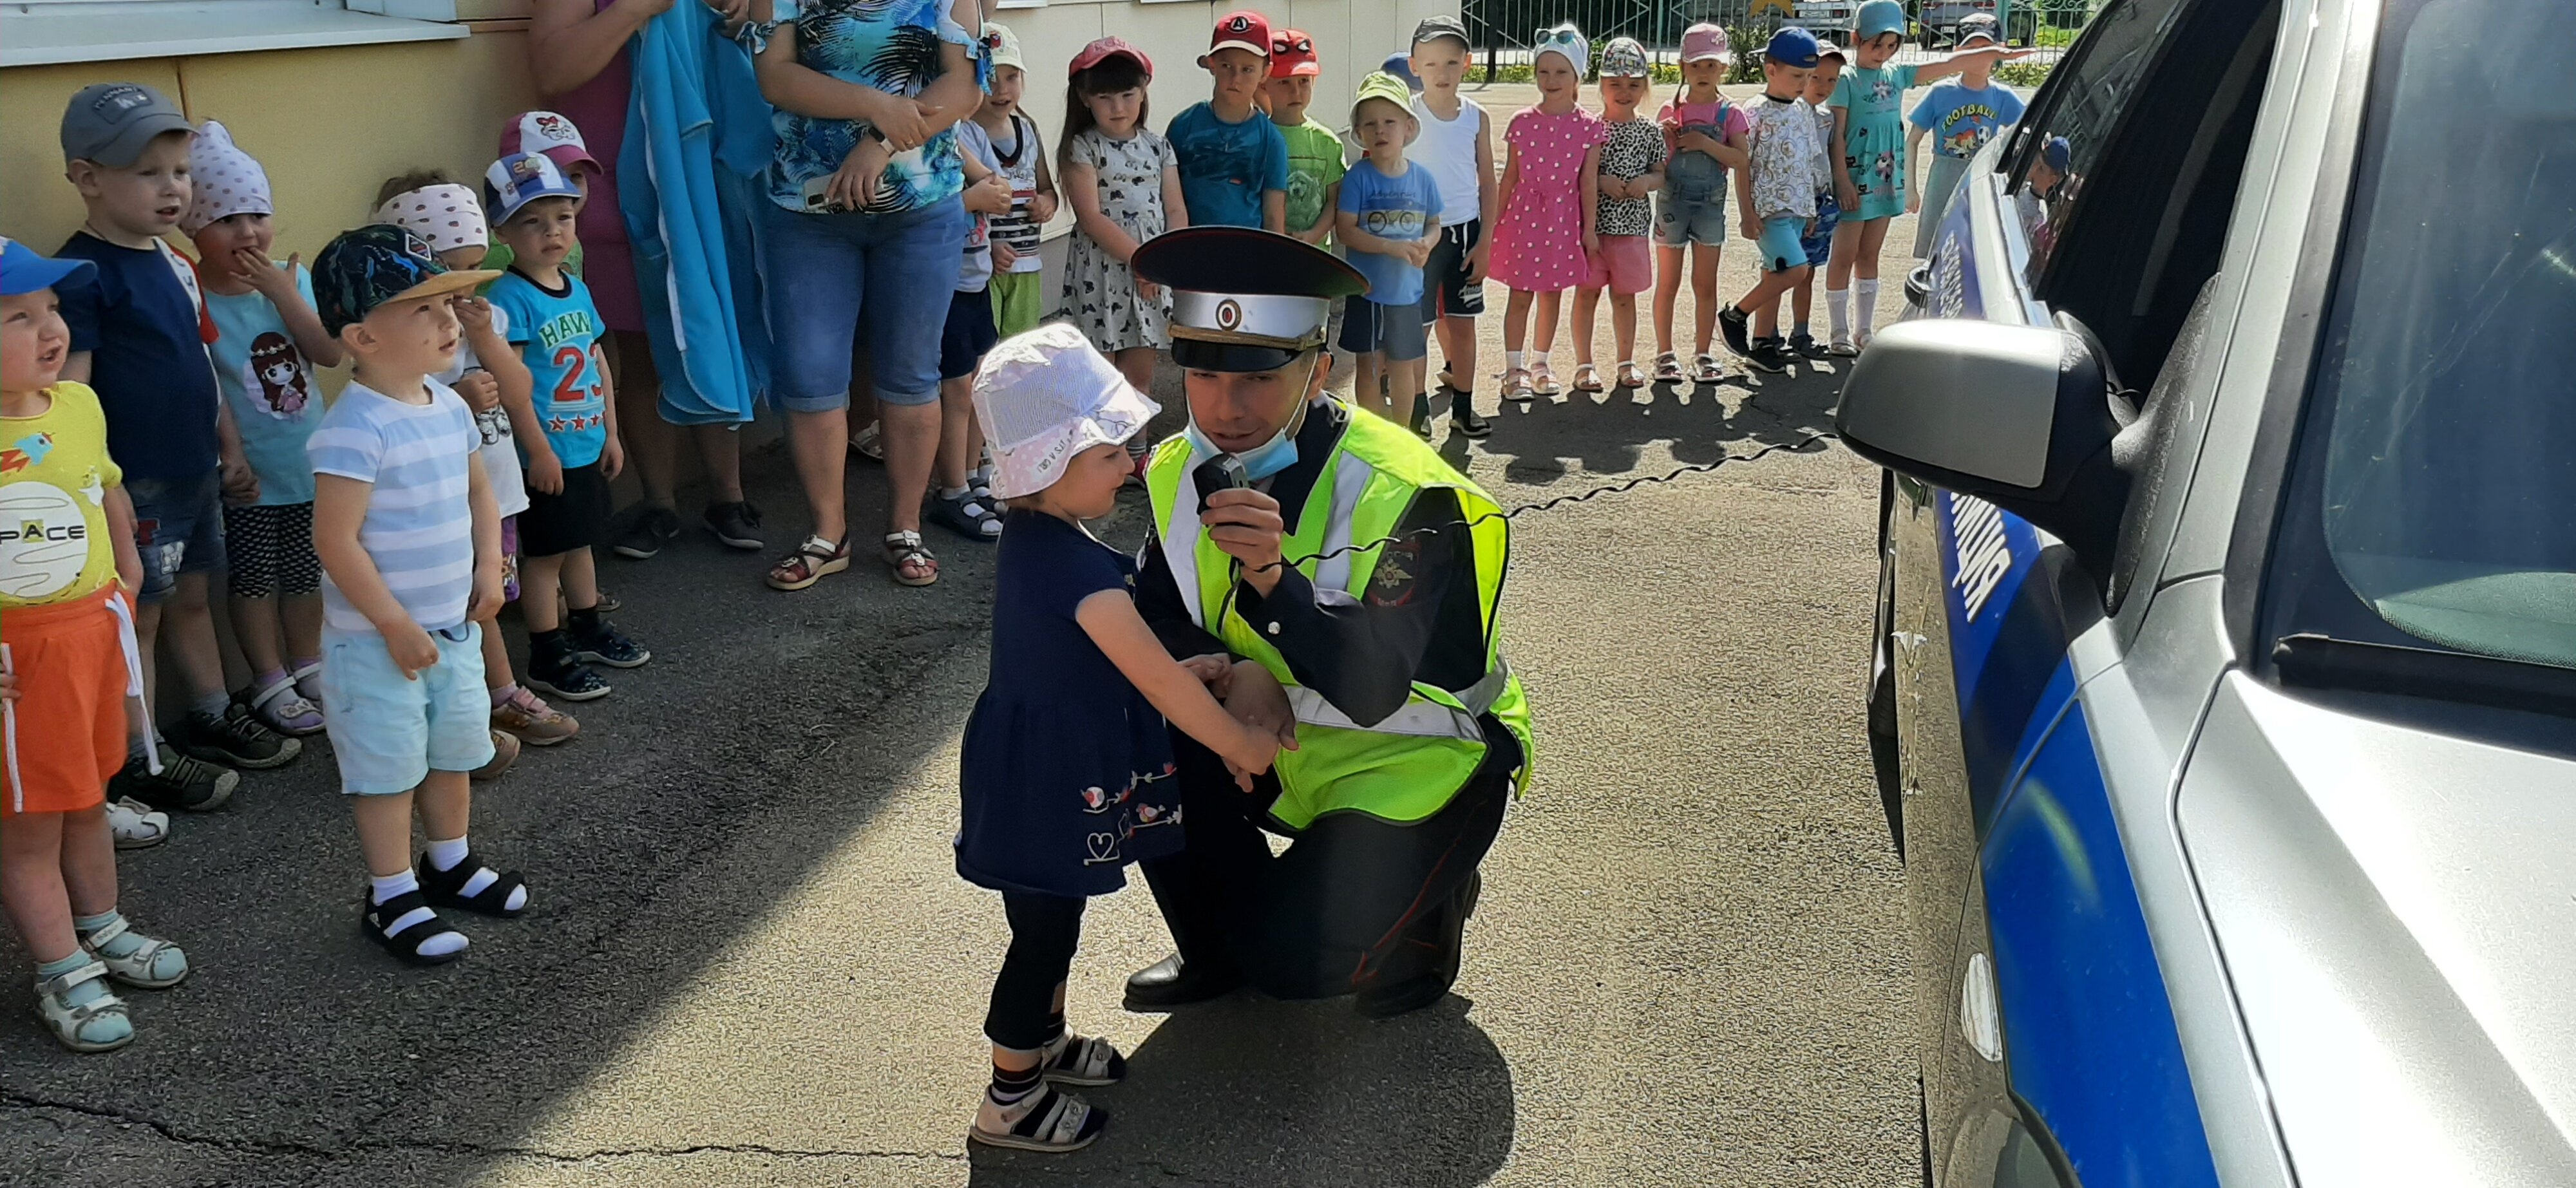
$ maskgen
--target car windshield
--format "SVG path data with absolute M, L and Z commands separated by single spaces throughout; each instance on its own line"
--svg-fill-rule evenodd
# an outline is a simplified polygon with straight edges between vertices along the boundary
M 2560 0 L 2397 0 L 2386 14 L 2316 400 L 2329 406 L 2310 428 L 2322 432 L 2323 467 L 2313 510 L 2335 573 L 2379 619 L 2414 638 L 2464 652 L 2576 668 L 2576 37 L 2541 34 L 2564 18 Z

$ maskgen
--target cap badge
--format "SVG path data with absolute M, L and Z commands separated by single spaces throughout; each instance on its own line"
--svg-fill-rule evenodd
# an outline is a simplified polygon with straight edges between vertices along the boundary
M 551 113 L 538 115 L 534 121 L 538 131 L 545 137 L 555 140 L 570 140 L 569 130 L 564 119 Z
M 1227 24 L 1228 32 L 1239 33 L 1249 32 L 1250 22 L 1248 18 L 1238 14 L 1230 19 Z
M 403 232 L 403 249 L 406 255 L 421 261 L 430 261 L 435 259 L 434 251 L 424 238 L 406 229 Z
M 1220 330 L 1231 332 L 1239 330 L 1243 320 L 1243 312 L 1239 302 L 1231 298 L 1220 300 L 1215 310 L 1215 319 Z

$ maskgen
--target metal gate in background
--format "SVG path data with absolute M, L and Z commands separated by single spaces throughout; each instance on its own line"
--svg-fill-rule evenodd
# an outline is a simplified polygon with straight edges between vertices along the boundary
M 1489 70 L 1526 64 L 1537 30 L 1571 20 L 1585 32 L 1596 49 L 1613 36 L 1635 37 L 1661 62 L 1674 62 L 1682 32 L 1694 23 L 1711 22 L 1727 28 L 1741 53 L 1787 23 L 1836 32 L 1846 38 L 1858 0 L 1463 0 L 1462 13 L 1478 62 Z M 2027 61 L 2052 63 L 2105 0 L 1906 0 L 1912 24 L 1907 55 L 1930 52 L 1946 44 L 1941 33 L 1970 11 L 2000 12 L 2014 46 L 2035 46 L 2039 52 Z

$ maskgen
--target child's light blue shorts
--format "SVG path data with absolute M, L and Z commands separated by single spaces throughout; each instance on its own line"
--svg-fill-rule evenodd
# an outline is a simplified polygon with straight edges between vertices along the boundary
M 1808 220 L 1798 216 L 1780 216 L 1764 219 L 1758 243 L 1761 269 L 1766 272 L 1778 273 L 1806 267 L 1809 261 L 1802 241 Z
M 355 795 L 395 795 L 416 789 L 432 770 L 468 773 L 491 761 L 495 753 L 490 734 L 491 704 L 485 682 L 479 626 L 471 622 L 429 635 L 438 648 L 439 661 L 410 679 L 394 664 L 381 634 L 324 627 L 320 682 L 327 733 L 337 758 L 344 793 Z

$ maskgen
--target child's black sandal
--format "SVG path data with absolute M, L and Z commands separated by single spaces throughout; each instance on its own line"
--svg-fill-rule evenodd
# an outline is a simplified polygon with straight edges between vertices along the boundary
M 372 896 L 362 893 L 361 930 L 371 939 L 397 957 L 410 964 L 425 966 L 445 964 L 462 957 L 466 950 L 461 947 L 451 952 L 430 954 L 420 951 L 430 940 L 456 932 L 439 918 L 420 891 L 405 891 L 381 903 L 373 903 Z
M 490 868 L 476 855 L 470 853 L 447 871 L 437 870 L 424 853 L 418 865 L 418 878 L 429 903 L 499 918 L 516 918 L 526 912 L 526 900 L 517 909 L 508 906 L 512 893 L 526 885 L 519 872 L 494 871 L 495 878 L 479 892 L 469 896 L 462 891 L 478 873 Z

